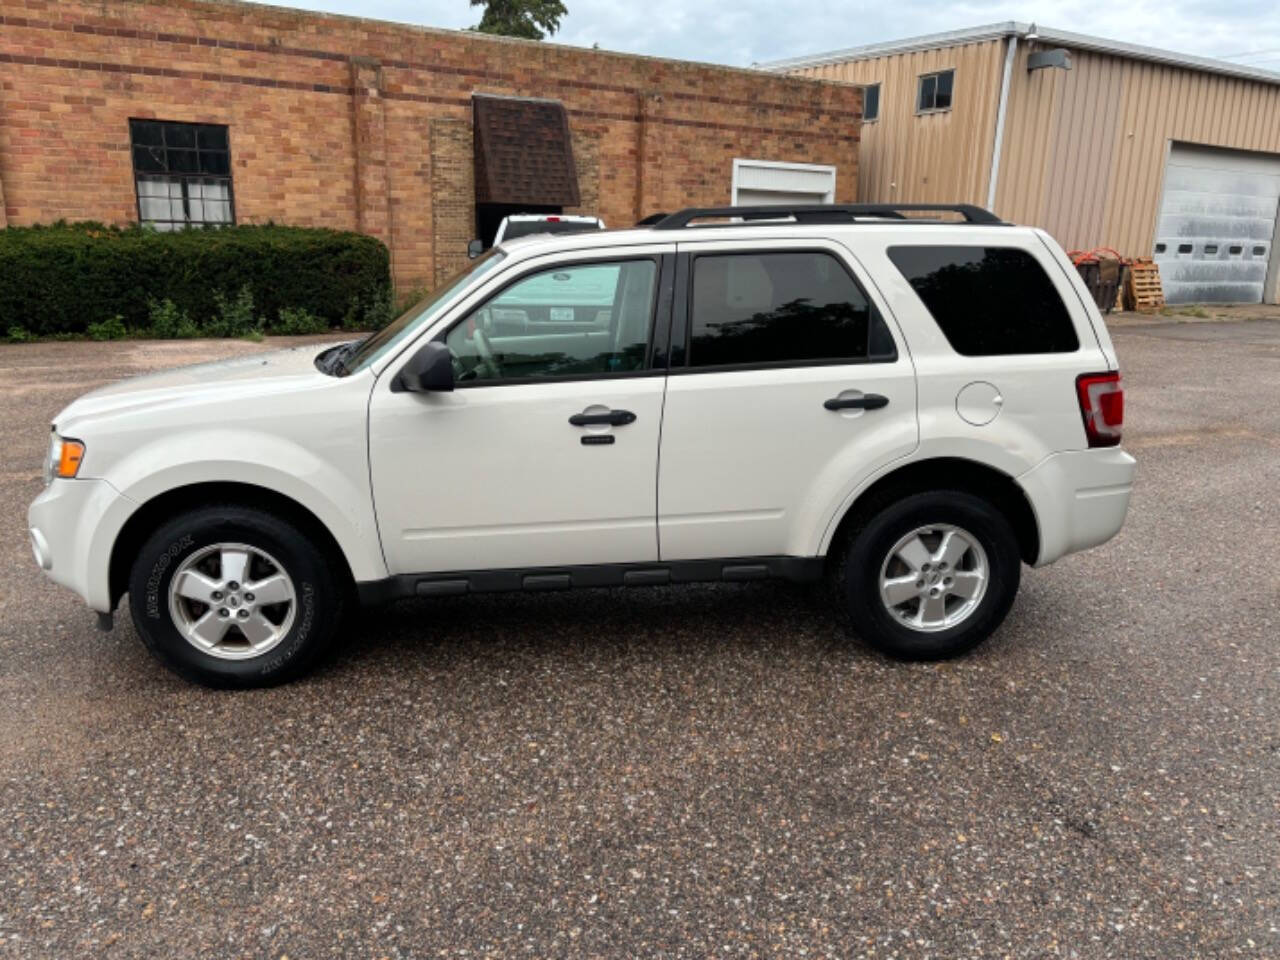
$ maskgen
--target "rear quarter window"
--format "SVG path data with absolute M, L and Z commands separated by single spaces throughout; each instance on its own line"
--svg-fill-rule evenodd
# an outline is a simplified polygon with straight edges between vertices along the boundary
M 970 356 L 1074 352 L 1080 348 L 1074 324 L 1049 276 L 1036 258 L 1019 248 L 976 246 L 890 246 L 888 256 L 919 297 L 955 351 Z

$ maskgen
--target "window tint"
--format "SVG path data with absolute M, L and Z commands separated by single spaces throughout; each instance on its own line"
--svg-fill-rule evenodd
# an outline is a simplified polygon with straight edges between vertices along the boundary
M 954 76 L 954 69 L 919 76 L 917 112 L 925 112 L 946 110 L 951 108 Z
M 880 93 L 880 83 L 864 86 L 863 91 L 863 119 L 867 122 L 878 120 Z
M 187 226 L 218 225 L 234 222 L 227 128 L 220 125 L 179 123 L 153 120 L 130 120 L 133 163 L 140 221 L 161 230 L 180 229 Z
M 695 256 L 693 267 L 689 364 L 696 367 L 748 364 L 872 359 L 889 360 L 897 359 L 892 339 L 873 305 L 835 257 L 821 252 L 781 253 Z
M 956 352 L 969 356 L 1074 352 L 1079 345 L 1071 318 L 1050 279 L 1036 259 L 1025 251 L 1012 248 L 961 246 L 901 246 L 888 248 L 888 256 L 915 290 Z
M 644 370 L 654 302 L 658 263 L 650 258 L 636 261 L 569 265 L 541 271 L 517 281 L 452 328 L 445 338 L 454 358 L 455 374 L 459 382 L 515 380 L 527 378 L 594 375 Z

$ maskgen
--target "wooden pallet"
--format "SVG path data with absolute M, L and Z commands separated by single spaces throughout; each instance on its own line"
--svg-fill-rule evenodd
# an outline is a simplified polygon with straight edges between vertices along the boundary
M 1126 308 L 1142 312 L 1149 312 L 1157 310 L 1165 304 L 1158 266 L 1149 258 L 1140 258 L 1133 261 L 1128 270 L 1128 278 L 1126 286 Z

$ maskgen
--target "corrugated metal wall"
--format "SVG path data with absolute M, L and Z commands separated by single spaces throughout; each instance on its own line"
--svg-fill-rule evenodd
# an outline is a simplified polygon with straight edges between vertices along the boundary
M 1026 70 L 1027 58 L 1037 45 L 1021 41 L 1012 74 L 995 210 L 1005 218 L 1046 228 L 1068 249 L 1108 245 L 1132 256 L 1151 256 L 1167 151 L 1170 140 L 1280 154 L 1280 86 L 1081 50 L 1071 50 L 1073 69 Z M 881 118 L 862 127 L 858 194 L 861 201 L 985 203 L 1006 40 L 989 41 L 797 70 L 800 74 L 861 84 L 881 83 Z M 916 77 L 946 67 L 956 68 L 954 109 L 947 113 L 915 116 Z
M 865 202 L 985 202 L 1003 55 L 1003 42 L 996 40 L 859 61 L 805 68 L 794 72 L 810 77 L 862 84 L 881 83 L 879 119 L 862 125 L 859 149 L 858 200 Z M 952 110 L 917 116 L 915 111 L 918 76 L 950 68 L 956 69 Z
M 1074 49 L 1072 71 L 1049 69 L 1026 73 L 1026 60 L 1031 44 L 1019 47 L 1006 120 L 1006 146 L 1002 160 L 996 208 L 1006 218 L 1047 228 L 1068 249 L 1109 245 L 1128 255 L 1151 256 L 1168 146 L 1175 141 L 1280 154 L 1280 86 Z

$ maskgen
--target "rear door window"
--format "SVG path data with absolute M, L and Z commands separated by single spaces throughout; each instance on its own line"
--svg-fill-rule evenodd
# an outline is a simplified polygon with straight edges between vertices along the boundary
M 873 304 L 836 256 L 819 251 L 695 255 L 693 260 L 690 323 L 689 365 L 696 368 L 759 365 L 785 365 L 896 360 L 896 352 L 891 335 Z
M 1037 259 L 1024 249 L 980 246 L 911 246 L 889 247 L 888 256 L 915 291 L 955 351 L 970 356 L 1074 352 L 1080 347 L 1074 324 L 1053 283 Z

